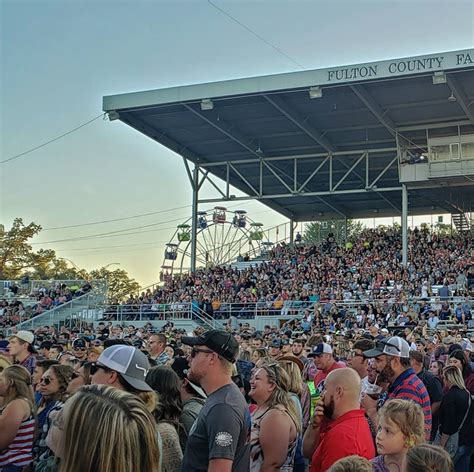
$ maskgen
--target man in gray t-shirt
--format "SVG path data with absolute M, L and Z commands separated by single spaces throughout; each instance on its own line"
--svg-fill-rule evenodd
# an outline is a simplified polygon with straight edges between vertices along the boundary
M 248 472 L 250 463 L 249 452 L 249 440 L 251 423 L 248 407 L 243 396 L 236 385 L 231 381 L 232 366 L 238 353 L 238 343 L 232 335 L 224 331 L 218 330 L 211 330 L 198 337 L 182 337 L 182 342 L 193 347 L 190 369 L 187 375 L 190 381 L 200 384 L 208 396 L 206 402 L 201 411 L 189 434 L 182 464 L 182 472 Z

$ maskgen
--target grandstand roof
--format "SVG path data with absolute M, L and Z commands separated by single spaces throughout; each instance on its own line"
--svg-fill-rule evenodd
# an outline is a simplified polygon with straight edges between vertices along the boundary
M 298 221 L 341 217 L 360 218 L 379 216 L 396 216 L 401 213 L 400 150 L 426 152 L 428 138 L 474 133 L 474 49 L 393 60 L 257 77 L 139 92 L 104 97 L 103 107 L 111 119 L 118 119 L 198 165 L 203 176 L 215 176 L 288 217 Z M 427 214 L 437 212 L 458 212 L 460 208 L 468 209 L 474 201 L 474 176 L 460 175 L 447 182 L 432 180 L 409 184 L 409 214 Z M 223 198 L 200 201 L 213 202 L 240 199 L 230 195 L 228 185 L 217 182 Z

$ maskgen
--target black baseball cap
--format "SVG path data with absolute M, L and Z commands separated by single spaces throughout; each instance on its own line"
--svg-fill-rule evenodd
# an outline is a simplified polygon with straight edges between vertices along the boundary
M 191 346 L 205 346 L 230 362 L 235 363 L 239 350 L 239 346 L 237 341 L 232 334 L 222 330 L 213 329 L 208 331 L 197 337 L 182 337 L 182 343 Z
M 87 341 L 83 338 L 77 338 L 77 339 L 73 341 L 72 346 L 73 349 L 82 349 L 87 348 Z

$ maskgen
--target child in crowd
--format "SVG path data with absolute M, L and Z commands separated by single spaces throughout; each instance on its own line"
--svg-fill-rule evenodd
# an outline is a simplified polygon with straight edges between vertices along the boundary
M 377 451 L 379 455 L 372 460 L 373 472 L 399 472 L 402 468 L 408 450 L 414 446 L 424 443 L 425 439 L 423 411 L 419 405 L 410 401 L 398 399 L 394 399 L 386 402 L 379 413 L 379 425 L 376 437 L 376 443 Z
M 353 455 L 341 459 L 331 466 L 328 472 L 372 472 L 373 470 L 371 463 L 368 459 L 359 456 Z
M 408 451 L 406 456 L 404 472 L 454 472 L 454 467 L 451 458 L 445 449 L 441 448 L 442 447 L 426 444 L 422 444 L 422 445 L 414 447 Z

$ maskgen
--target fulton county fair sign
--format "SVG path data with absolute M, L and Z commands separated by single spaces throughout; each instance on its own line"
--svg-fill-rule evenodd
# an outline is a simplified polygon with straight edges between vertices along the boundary
M 357 65 L 326 69 L 324 71 L 326 75 L 323 82 L 328 84 L 340 82 L 344 82 L 363 79 L 386 78 L 392 76 L 399 76 L 408 74 L 412 74 L 441 71 L 443 70 L 456 69 L 468 66 L 474 66 L 474 52 L 470 50 L 436 55 L 425 56 L 380 62 L 363 65 Z

